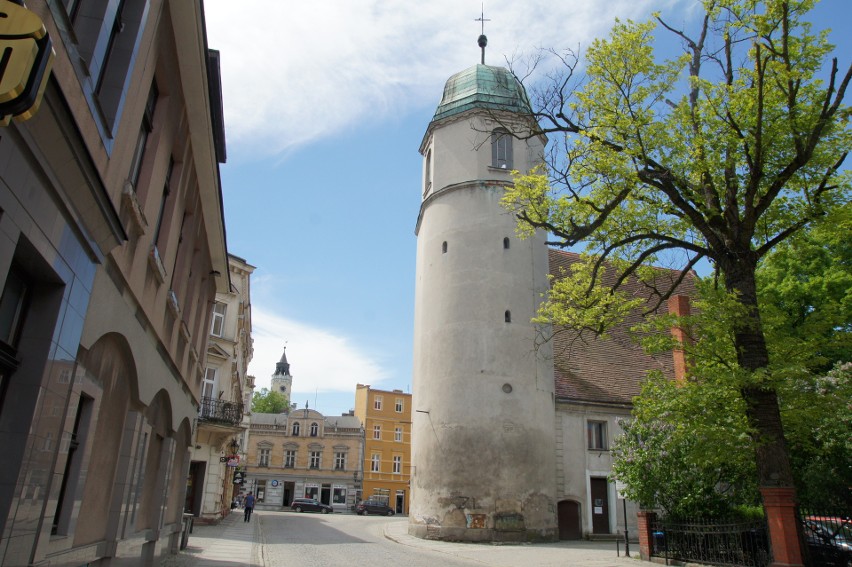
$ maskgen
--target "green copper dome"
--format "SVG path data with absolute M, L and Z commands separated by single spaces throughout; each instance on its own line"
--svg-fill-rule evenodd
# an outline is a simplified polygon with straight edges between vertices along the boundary
M 478 64 L 450 77 L 445 85 L 442 99 L 433 118 L 432 122 L 473 109 L 501 110 L 516 113 L 531 114 L 530 104 L 523 86 L 506 68 Z

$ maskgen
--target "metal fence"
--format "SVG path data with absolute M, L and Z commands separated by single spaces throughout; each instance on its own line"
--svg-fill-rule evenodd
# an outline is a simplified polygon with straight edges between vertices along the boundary
M 718 520 L 707 520 L 695 519 L 684 521 L 674 521 L 666 519 L 658 519 L 651 524 L 653 536 L 651 555 L 666 559 L 666 565 L 669 560 L 686 561 L 716 565 L 751 567 L 767 567 L 771 561 L 767 528 L 764 521 L 748 522 L 726 522 Z
M 831 509 L 806 507 L 798 507 L 798 517 L 802 526 L 803 548 L 804 559 L 807 567 L 847 567 L 852 564 L 852 521 L 848 510 Z
M 237 425 L 241 423 L 243 415 L 243 405 L 239 403 L 227 401 L 223 401 L 215 398 L 203 397 L 201 400 L 201 404 L 199 412 L 199 419 L 210 422 L 220 422 L 232 425 Z

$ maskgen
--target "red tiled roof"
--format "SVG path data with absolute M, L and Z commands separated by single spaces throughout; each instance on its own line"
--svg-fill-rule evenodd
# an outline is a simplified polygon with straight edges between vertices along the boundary
M 622 324 L 608 332 L 608 337 L 603 339 L 584 334 L 580 338 L 575 331 L 556 328 L 553 340 L 555 383 L 555 392 L 558 400 L 616 404 L 631 404 L 633 397 L 639 394 L 641 382 L 650 370 L 660 370 L 670 377 L 674 376 L 672 354 L 668 353 L 652 356 L 644 353 L 641 347 L 628 333 L 630 327 L 642 320 L 642 313 L 654 305 L 656 298 L 651 298 L 649 288 L 634 279 L 623 284 L 622 289 L 629 294 L 647 298 L 646 307 L 638 309 L 631 313 Z M 579 261 L 579 254 L 551 249 L 549 253 L 550 273 L 558 277 L 562 269 L 569 270 L 571 265 Z M 675 281 L 678 271 L 659 269 L 662 285 Z M 688 278 L 677 288 L 680 294 L 691 295 L 694 291 L 694 279 Z M 657 312 L 666 314 L 668 305 L 664 302 Z M 604 281 L 614 282 L 614 275 L 610 274 Z

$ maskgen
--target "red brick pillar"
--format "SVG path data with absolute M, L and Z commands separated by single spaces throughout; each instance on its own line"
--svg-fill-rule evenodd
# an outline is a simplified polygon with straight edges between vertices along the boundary
M 803 560 L 799 532 L 795 510 L 795 490 L 791 487 L 761 487 L 760 491 L 763 498 L 769 532 L 773 561 L 769 567 L 786 567 L 790 566 L 803 567 Z
M 652 524 L 656 517 L 656 513 L 642 510 L 638 512 L 638 532 L 640 552 L 640 558 L 644 561 L 650 561 L 651 554 L 653 549 L 653 541 Z
M 668 313 L 681 317 L 690 315 L 691 311 L 690 306 L 690 298 L 685 295 L 676 295 L 669 298 L 668 305 Z M 682 383 L 686 378 L 688 362 L 683 348 L 675 348 L 673 351 L 673 356 L 675 379 L 676 383 Z M 678 326 L 671 329 L 672 335 L 679 344 L 685 344 L 690 340 L 684 328 Z

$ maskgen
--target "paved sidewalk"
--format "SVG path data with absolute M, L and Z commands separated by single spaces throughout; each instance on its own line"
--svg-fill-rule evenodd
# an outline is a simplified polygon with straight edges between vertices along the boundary
M 631 557 L 624 557 L 623 541 L 618 557 L 615 541 L 563 541 L 556 543 L 524 544 L 455 543 L 421 539 L 407 534 L 408 522 L 390 521 L 384 527 L 385 537 L 400 544 L 415 548 L 425 549 L 480 563 L 492 567 L 513 567 L 524 566 L 547 567 L 565 567 L 566 565 L 588 567 L 640 567 L 651 564 L 641 562 L 638 557 L 639 545 L 631 542 Z
M 252 518 L 251 522 L 245 523 L 242 510 L 236 510 L 218 524 L 212 525 L 195 525 L 189 537 L 187 548 L 175 555 L 168 556 L 160 563 L 160 567 L 205 567 L 250 566 L 259 567 L 263 565 L 260 555 L 260 518 Z

